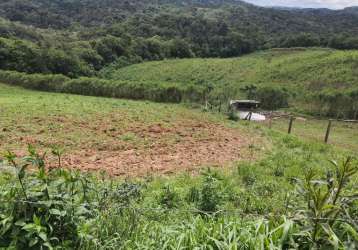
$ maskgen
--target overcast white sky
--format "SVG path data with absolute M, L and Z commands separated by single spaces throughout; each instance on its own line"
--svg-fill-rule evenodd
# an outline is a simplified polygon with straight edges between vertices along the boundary
M 245 1 L 259 5 L 264 6 L 280 6 L 295 7 L 316 8 L 324 8 L 339 9 L 351 6 L 358 6 L 358 0 L 245 0 Z

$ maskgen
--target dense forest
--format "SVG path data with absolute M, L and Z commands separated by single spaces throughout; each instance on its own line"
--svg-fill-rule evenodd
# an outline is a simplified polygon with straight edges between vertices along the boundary
M 358 49 L 358 9 L 353 7 L 337 11 L 322 9 L 282 9 L 258 7 L 241 1 L 227 0 L 138 0 L 131 1 L 117 0 L 3 0 L 0 4 L 0 69 L 20 71 L 30 73 L 53 73 L 62 74 L 72 77 L 96 75 L 105 65 L 117 68 L 138 62 L 168 58 L 213 57 L 233 57 L 259 50 L 276 47 L 310 47 L 317 46 L 341 49 Z

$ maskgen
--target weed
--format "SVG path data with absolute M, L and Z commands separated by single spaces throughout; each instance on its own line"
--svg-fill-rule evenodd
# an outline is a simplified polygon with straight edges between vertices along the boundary
M 168 185 L 167 185 L 162 188 L 162 191 L 159 197 L 159 203 L 166 208 L 170 209 L 178 207 L 180 201 L 180 197 L 178 193 L 172 188 Z
M 238 167 L 238 173 L 241 178 L 243 182 L 246 186 L 251 186 L 255 183 L 257 179 L 257 174 L 254 172 L 256 171 L 254 165 L 247 164 L 243 164 Z
M 219 207 L 221 204 L 223 200 L 221 193 L 221 186 L 220 181 L 214 176 L 216 175 L 207 174 L 204 176 L 204 180 L 200 189 L 200 200 L 198 201 L 197 208 L 201 211 L 205 213 L 213 213 L 217 212 Z
M 356 222 L 351 216 L 349 212 L 350 205 L 357 200 L 356 194 L 352 196 L 345 194 L 345 189 L 354 175 L 358 173 L 358 166 L 350 156 L 340 164 L 336 162 L 332 161 L 333 169 L 334 172 L 328 171 L 325 179 L 316 179 L 316 175 L 315 171 L 311 169 L 306 175 L 304 180 L 299 182 L 298 189 L 298 194 L 304 197 L 306 205 L 297 215 L 297 222 L 306 230 L 298 234 L 298 241 L 301 246 L 306 246 L 310 248 L 322 249 L 330 247 L 338 248 L 350 245 L 358 246 Z M 344 234 L 351 235 L 344 242 L 340 240 Z M 302 215 L 304 219 L 299 219 Z
M 5 156 L 8 163 L 15 169 L 18 182 L 8 187 L 7 191 L 1 194 L 0 198 L 2 201 L 0 245 L 7 246 L 13 246 L 19 249 L 52 247 L 60 244 L 63 245 L 73 246 L 78 238 L 76 221 L 73 220 L 73 214 L 83 205 L 79 204 L 74 208 L 74 197 L 69 197 L 67 192 L 71 190 L 74 195 L 74 188 L 79 185 L 79 180 L 65 178 L 71 174 L 64 170 L 60 170 L 50 175 L 46 172 L 44 159 L 44 155 L 39 155 L 33 147 L 30 145 L 28 149 L 29 155 L 19 160 L 14 153 L 8 152 Z M 25 172 L 28 167 L 35 168 L 34 172 Z M 78 196 L 85 202 L 84 197 Z

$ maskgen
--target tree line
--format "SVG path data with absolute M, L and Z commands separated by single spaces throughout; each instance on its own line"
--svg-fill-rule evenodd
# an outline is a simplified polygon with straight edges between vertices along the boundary
M 23 1 L 7 0 L 0 3 L 0 70 L 14 70 L 30 73 L 42 73 L 63 74 L 70 77 L 93 76 L 106 67 L 116 68 L 144 61 L 169 58 L 212 57 L 235 57 L 258 50 L 280 47 L 330 47 L 338 49 L 358 49 L 358 12 L 353 10 L 331 11 L 316 10 L 313 16 L 310 10 L 301 11 L 295 10 L 291 11 L 263 8 L 237 1 L 156 1 L 152 0 L 142 1 L 101 1 L 87 0 L 55 1 L 35 0 Z
M 232 33 L 225 37 L 214 37 L 209 44 L 198 46 L 181 38 L 175 38 L 166 40 L 162 37 L 158 36 L 147 38 L 122 37 L 109 34 L 86 41 L 72 41 L 48 46 L 41 43 L 21 39 L 0 37 L 0 69 L 5 70 L 14 70 L 22 72 L 31 73 L 62 74 L 74 78 L 82 76 L 94 76 L 98 75 L 100 71 L 106 68 L 120 68 L 135 63 L 139 63 L 145 61 L 160 60 L 170 58 L 217 57 L 230 57 L 239 56 L 263 48 L 256 45 L 246 37 L 237 33 Z M 339 49 L 358 49 L 358 39 L 350 38 L 342 39 L 333 36 L 329 41 L 322 40 L 309 34 L 300 34 L 293 37 L 289 37 L 281 40 L 275 47 L 305 47 L 318 46 L 333 47 Z

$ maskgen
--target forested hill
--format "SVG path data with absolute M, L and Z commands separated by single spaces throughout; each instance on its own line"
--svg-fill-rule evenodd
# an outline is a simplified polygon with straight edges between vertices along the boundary
M 0 5 L 0 69 L 7 69 L 29 72 L 61 73 L 73 77 L 84 75 L 93 75 L 107 65 L 114 64 L 118 67 L 147 60 L 159 60 L 167 58 L 212 57 L 233 57 L 259 50 L 276 47 L 308 47 L 317 46 L 341 49 L 358 49 L 358 8 L 349 8 L 337 11 L 325 9 L 285 9 L 260 7 L 240 1 L 230 0 L 82 0 L 1 0 Z
M 268 8 L 260 7 L 237 0 L 120 0 L 6 0 L 0 2 L 0 15 L 12 21 L 17 21 L 43 28 L 53 28 L 60 29 L 67 28 L 76 23 L 86 26 L 108 25 L 120 21 L 133 20 L 143 18 L 143 23 L 139 26 L 132 26 L 139 31 L 141 26 L 147 24 L 162 26 L 163 22 L 156 25 L 156 21 L 173 14 L 186 18 L 193 17 L 197 18 L 204 17 L 211 21 L 220 19 L 233 28 L 255 27 L 263 33 L 281 33 L 286 32 L 291 33 L 299 31 L 304 32 L 314 31 L 323 34 L 328 32 L 357 31 L 358 12 L 357 8 L 348 8 L 343 10 L 313 9 L 290 9 Z

